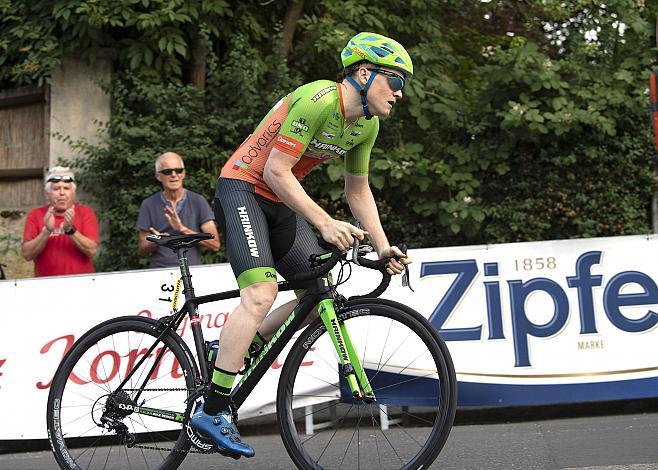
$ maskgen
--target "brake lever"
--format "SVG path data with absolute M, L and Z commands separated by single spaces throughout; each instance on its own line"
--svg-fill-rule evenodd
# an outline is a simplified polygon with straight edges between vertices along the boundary
M 409 269 L 407 264 L 404 264 L 404 272 L 402 276 L 402 285 L 403 287 L 407 287 L 413 292 L 415 292 L 410 283 Z M 407 246 L 403 243 L 399 245 L 398 246 L 405 256 L 407 252 Z
M 360 249 L 360 241 L 358 238 L 354 237 L 354 243 L 352 247 L 352 262 L 360 267 L 360 263 L 358 259 L 359 255 L 358 253 Z
M 359 253 L 360 247 L 360 241 L 357 237 L 353 236 L 354 240 L 354 242 L 352 246 L 352 262 L 358 266 L 362 266 L 358 260 Z M 362 229 L 361 222 L 360 224 L 359 220 L 355 219 L 353 223 L 354 226 L 360 229 Z

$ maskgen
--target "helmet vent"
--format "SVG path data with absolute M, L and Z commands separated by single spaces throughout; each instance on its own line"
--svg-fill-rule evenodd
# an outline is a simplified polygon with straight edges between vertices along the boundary
M 393 51 L 388 51 L 379 47 L 375 46 L 371 46 L 371 50 L 376 53 L 379 57 L 385 57 L 393 53 L 391 52 Z

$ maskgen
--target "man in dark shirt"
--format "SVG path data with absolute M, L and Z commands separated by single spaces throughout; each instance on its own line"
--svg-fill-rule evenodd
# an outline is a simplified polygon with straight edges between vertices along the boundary
M 184 188 L 185 169 L 182 157 L 172 152 L 167 152 L 160 155 L 155 161 L 155 178 L 163 185 L 163 190 L 145 199 L 141 204 L 136 226 L 139 232 L 138 237 L 138 250 L 141 255 L 150 257 L 150 268 L 179 266 L 176 254 L 167 248 L 162 248 L 146 239 L 147 234 L 167 234 L 174 235 L 204 232 L 213 234 L 216 238 L 203 241 L 199 244 L 214 251 L 218 251 L 220 246 L 219 235 L 215 224 L 213 211 L 205 198 L 199 194 Z M 191 266 L 201 264 L 200 249 L 198 245 L 188 251 L 188 261 Z

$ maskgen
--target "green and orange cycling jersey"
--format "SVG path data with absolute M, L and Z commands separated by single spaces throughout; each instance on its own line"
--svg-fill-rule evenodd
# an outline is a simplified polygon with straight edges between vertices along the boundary
M 340 84 L 326 80 L 320 80 L 301 86 L 275 104 L 253 132 L 231 156 L 221 171 L 221 177 L 243 180 L 254 184 L 256 193 L 276 202 L 280 201 L 263 179 L 263 171 L 271 150 L 275 148 L 300 160 L 292 168 L 293 175 L 300 181 L 316 166 L 326 160 L 338 157 L 344 157 L 345 171 L 356 176 L 368 175 L 370 155 L 379 130 L 379 122 L 377 117 L 367 120 L 362 116 L 346 127 L 342 92 Z

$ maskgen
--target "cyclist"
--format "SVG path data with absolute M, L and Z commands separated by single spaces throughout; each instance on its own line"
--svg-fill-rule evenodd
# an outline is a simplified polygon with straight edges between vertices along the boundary
M 267 315 L 277 295 L 276 271 L 284 276 L 309 270 L 309 255 L 323 252 L 307 221 L 314 225 L 325 240 L 343 250 L 350 248 L 354 237 L 361 239 L 368 235 L 380 258 L 390 258 L 386 268 L 390 274 L 400 274 L 411 261 L 395 246 L 391 246 L 381 225 L 376 204 L 368 183 L 369 157 L 379 130 L 378 116 L 387 116 L 401 97 L 405 82 L 413 73 L 412 61 L 406 50 L 396 41 L 379 34 L 362 32 L 352 38 L 342 52 L 341 58 L 344 69 L 342 83 L 320 80 L 301 86 L 275 104 L 253 132 L 232 155 L 222 169 L 215 194 L 215 212 L 225 238 L 227 253 L 241 292 L 241 303 L 228 318 L 220 335 L 220 350 L 214 366 L 211 387 L 204 400 L 191 417 L 192 426 L 212 438 L 219 447 L 237 456 L 253 457 L 255 451 L 242 440 L 230 413 L 230 392 L 237 373 L 243 365 L 245 352 L 259 349 L 276 331 L 293 309 L 295 302 L 289 302 Z M 308 196 L 298 181 L 324 160 L 343 156 L 345 163 L 345 195 L 353 215 L 362 223 L 364 230 L 349 223 L 332 218 Z

